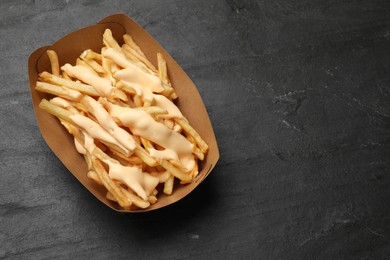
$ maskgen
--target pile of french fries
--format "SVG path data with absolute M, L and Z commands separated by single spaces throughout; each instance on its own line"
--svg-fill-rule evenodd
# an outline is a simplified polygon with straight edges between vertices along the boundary
M 125 56 L 127 61 L 137 65 L 144 71 L 159 78 L 164 90 L 153 95 L 162 95 L 172 101 L 178 98 L 168 76 L 166 62 L 162 54 L 157 53 L 157 68 L 150 62 L 141 49 L 128 34 L 123 35 L 124 44 L 120 46 L 110 30 L 106 29 L 102 37 L 104 45 L 100 53 L 89 49 L 82 52 L 75 62 L 76 66 L 81 66 L 100 78 L 104 78 L 110 82 L 112 89 L 109 94 L 104 95 L 93 85 L 71 76 L 64 68 L 60 66 L 57 53 L 51 49 L 47 51 L 51 66 L 51 73 L 46 71 L 39 74 L 35 89 L 52 95 L 51 99 L 42 99 L 39 106 L 59 119 L 61 123 L 74 138 L 77 150 L 83 155 L 88 166 L 87 176 L 97 183 L 104 186 L 107 191 L 106 197 L 126 210 L 146 209 L 152 204 L 157 203 L 159 194 L 171 195 L 174 191 L 174 186 L 189 183 L 196 177 L 199 171 L 198 166 L 199 161 L 203 160 L 208 150 L 208 145 L 189 123 L 185 117 L 166 117 L 168 111 L 156 105 L 152 100 L 143 98 L 135 88 L 115 77 L 115 72 L 122 69 L 121 65 L 102 55 L 103 51 L 109 48 L 114 49 Z M 161 150 L 165 149 L 152 141 L 135 134 L 116 117 L 106 118 L 103 125 L 93 108 L 97 106 L 103 115 L 109 115 L 108 108 L 112 105 L 144 111 L 157 122 L 167 128 L 180 134 L 193 145 L 192 155 L 196 163 L 193 169 L 187 170 L 178 159 L 164 159 L 153 157 L 150 152 L 151 149 Z M 113 127 L 117 131 L 127 131 L 123 136 L 130 136 L 135 142 L 134 147 L 123 147 L 113 139 Z M 132 176 L 117 178 L 111 172 L 110 167 L 123 170 L 132 169 L 128 174 Z M 96 135 L 75 119 L 77 115 L 104 135 Z M 127 178 L 138 180 L 134 183 L 122 180 Z

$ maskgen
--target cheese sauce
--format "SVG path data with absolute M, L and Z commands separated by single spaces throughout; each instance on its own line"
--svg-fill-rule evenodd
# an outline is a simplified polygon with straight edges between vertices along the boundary
M 142 169 L 137 167 L 129 166 L 124 166 L 118 163 L 115 163 L 109 160 L 103 160 L 109 167 L 109 174 L 110 178 L 120 181 L 130 188 L 139 196 L 145 200 L 148 200 L 148 197 L 156 187 L 159 183 L 159 178 L 153 176 L 142 171 Z
M 153 94 L 155 105 L 167 110 L 168 114 L 164 115 L 160 115 L 161 118 L 184 118 L 178 107 L 170 100 L 164 96 L 163 95 L 159 95 Z
M 112 136 L 98 124 L 89 118 L 79 114 L 75 114 L 70 116 L 71 120 L 80 127 L 92 137 L 103 141 L 104 142 L 110 143 L 115 145 L 122 149 L 122 150 L 128 154 L 130 154 L 129 150 L 126 148 L 120 143 Z
M 163 151 L 158 151 L 158 156 L 161 158 L 171 158 L 173 153 L 176 153 L 180 161 L 188 171 L 192 170 L 195 165 L 194 157 L 192 153 L 193 149 L 193 145 L 182 135 L 170 129 L 164 125 L 155 121 L 147 112 L 135 109 L 122 107 L 108 103 L 108 110 L 111 116 L 119 119 L 125 126 L 129 127 L 133 134 L 143 137 L 167 149 Z
M 126 83 L 130 84 L 135 84 L 143 86 L 150 89 L 153 92 L 157 93 L 161 93 L 164 89 L 161 82 L 160 78 L 145 71 L 141 68 L 135 63 L 127 59 L 124 54 L 112 48 L 108 48 L 103 52 L 103 56 L 110 59 L 115 63 L 125 69 L 123 69 L 115 73 L 114 76 L 119 79 Z
M 169 149 L 161 150 L 157 150 L 153 148 L 149 148 L 148 150 L 150 155 L 155 158 L 160 159 L 165 159 L 169 160 L 171 159 L 175 160 L 179 160 L 178 155 L 175 151 Z
M 95 117 L 101 126 L 109 133 L 120 143 L 130 151 L 132 151 L 137 147 L 134 140 L 130 133 L 119 127 L 114 121 L 109 114 L 103 107 L 102 105 L 92 98 L 88 96 L 83 97 L 83 102 L 87 105 L 89 110 Z
M 78 79 L 92 86 L 101 96 L 108 97 L 112 94 L 113 88 L 109 79 L 100 77 L 87 68 L 79 65 L 73 66 L 69 64 L 66 64 L 60 68 L 65 71 L 70 77 L 73 77 Z

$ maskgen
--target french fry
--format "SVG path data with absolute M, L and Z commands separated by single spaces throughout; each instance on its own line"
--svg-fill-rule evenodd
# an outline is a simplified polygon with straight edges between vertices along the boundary
M 150 196 L 149 195 L 148 200 L 150 204 L 155 204 L 157 201 L 157 197 L 155 196 Z
M 161 53 L 157 53 L 158 71 L 158 76 L 159 76 L 161 80 L 164 85 L 170 85 L 170 83 L 168 79 L 167 71 L 167 67 L 166 62 L 162 54 Z
M 192 170 L 190 174 L 190 175 L 192 178 L 193 179 L 197 176 L 199 172 L 198 169 L 198 163 L 195 163 L 195 166 Z
M 175 159 L 171 159 L 167 161 L 173 165 L 171 166 L 173 166 L 179 169 L 179 170 L 186 171 L 186 169 L 180 161 Z
M 123 193 L 121 189 L 109 176 L 107 172 L 102 164 L 99 160 L 93 158 L 92 163 L 92 164 L 94 168 L 97 175 L 105 187 L 113 196 L 116 200 L 120 206 L 126 209 L 130 207 L 132 203 Z
M 174 178 L 173 174 L 172 176 L 171 174 L 170 176 L 166 182 L 165 181 L 164 186 L 163 193 L 167 195 L 171 195 L 173 190 Z
M 158 71 L 158 75 L 161 80 L 163 84 L 162 85 L 164 89 L 164 91 L 160 94 L 162 94 L 168 98 L 173 99 L 173 100 L 177 98 L 177 96 L 174 90 L 171 86 L 171 84 L 169 80 L 167 71 L 167 67 L 165 59 L 161 53 L 157 53 Z
M 110 48 L 114 48 L 120 51 L 121 51 L 121 48 L 118 43 L 114 38 L 110 29 L 106 29 L 103 34 L 103 42 L 105 45 L 106 46 Z
M 106 198 L 111 201 L 116 202 L 117 202 L 116 198 L 111 194 L 113 193 L 107 192 L 106 194 Z
M 86 94 L 92 96 L 99 96 L 98 92 L 91 86 L 89 85 L 63 78 L 54 75 L 47 72 L 43 72 L 39 74 L 40 79 L 48 83 L 51 83 L 55 85 L 62 86 L 63 86 L 70 89 L 78 91 L 84 94 Z
M 128 199 L 128 200 L 132 201 L 133 204 L 138 207 L 144 209 L 150 206 L 150 202 L 148 201 L 146 201 L 134 194 L 127 190 L 123 188 L 121 188 L 122 191 Z
M 191 135 L 187 135 L 186 137 L 188 141 L 189 140 L 193 145 L 193 152 L 197 157 L 199 160 L 203 161 L 204 159 L 204 153 L 198 148 L 195 140 Z
M 51 64 L 51 68 L 52 74 L 57 75 L 55 76 L 60 76 L 60 70 L 58 57 L 57 53 L 53 50 L 47 50 L 47 54 L 49 58 Z
M 85 66 L 83 67 L 87 68 L 93 73 L 98 76 L 99 75 L 88 63 L 83 60 L 79 58 L 77 58 L 76 61 L 76 65 L 79 66 Z
M 137 62 L 142 64 L 145 69 L 146 67 L 146 65 L 145 65 L 134 55 L 129 51 L 124 48 L 124 46 L 128 46 L 126 45 L 122 45 L 122 51 L 126 57 L 130 60 L 134 62 Z
M 208 145 L 206 143 L 200 136 L 196 131 L 185 119 L 179 118 L 175 118 L 175 120 L 183 129 L 186 132 L 194 138 L 200 149 L 203 153 L 206 153 L 208 149 Z
M 74 114 L 67 110 L 55 105 L 51 103 L 47 100 L 46 99 L 42 99 L 39 105 L 40 108 L 46 111 L 60 119 L 61 119 L 71 124 L 74 124 L 70 117 Z
M 60 86 L 55 85 L 48 83 L 37 81 L 35 89 L 41 92 L 43 92 L 51 94 L 68 99 L 77 101 L 81 99 L 82 98 L 82 94 L 80 92 Z
M 139 165 L 143 163 L 142 159 L 134 155 L 128 156 L 127 156 L 123 154 L 118 152 L 111 149 L 109 150 L 113 153 L 112 154 L 123 160 L 132 165 Z
M 146 152 L 144 148 L 137 144 L 135 151 L 134 149 L 134 154 L 138 156 L 145 164 L 149 166 L 154 167 L 158 165 L 157 161 L 152 157 L 150 156 L 148 152 Z
M 111 80 L 111 81 L 114 85 L 116 83 L 116 79 L 113 77 L 111 69 L 112 65 L 112 61 L 102 56 L 102 67 L 105 73 L 105 77 Z M 103 51 L 105 48 L 102 49 L 102 50 Z
M 98 175 L 95 171 L 90 170 L 89 172 L 88 170 L 87 176 L 96 182 L 97 184 L 102 185 L 103 185 L 103 184 Z
M 142 101 L 140 97 L 141 96 L 135 95 L 133 98 L 134 103 L 136 106 L 137 107 L 141 107 L 143 106 Z
M 127 96 L 124 92 L 118 89 L 114 88 L 112 94 L 111 98 L 115 98 L 113 99 L 117 98 L 123 101 L 128 101 L 128 97 Z
M 123 90 L 123 91 L 132 95 L 136 95 L 138 94 L 135 88 L 129 85 L 125 84 L 122 82 L 117 82 L 116 87 L 121 90 Z
M 177 168 L 170 163 L 166 160 L 161 160 L 160 165 L 168 171 L 177 178 L 181 180 L 182 181 L 188 182 L 191 181 L 191 178 L 189 174 L 184 172 L 181 170 Z
M 91 155 L 87 154 L 86 155 L 85 153 L 84 158 L 87 164 L 88 170 L 92 170 L 93 168 L 92 163 L 92 159 Z
M 100 74 L 104 74 L 105 72 L 104 68 L 98 63 L 94 60 L 91 59 L 87 59 L 81 56 L 80 55 L 81 60 L 82 60 L 97 73 Z
M 145 149 L 149 149 L 154 148 L 152 143 L 148 140 L 142 137 L 140 137 L 141 142 L 143 145 Z
M 134 49 L 129 46 L 130 45 L 125 44 L 121 46 L 125 51 L 126 52 L 130 53 L 133 57 L 141 62 L 149 69 L 155 73 L 157 73 L 157 69 L 155 67 L 146 57 L 146 56 L 141 54 Z
M 88 49 L 84 51 L 81 55 L 83 58 L 91 60 L 95 60 L 101 63 L 102 61 L 102 55 L 93 51 L 94 50 Z
M 124 34 L 123 37 L 124 42 L 133 49 L 135 49 L 141 56 L 145 56 L 146 57 L 144 53 L 141 49 L 135 42 L 132 37 L 128 34 Z
M 173 130 L 174 126 L 174 124 L 173 120 L 169 119 L 164 119 L 163 121 L 164 125 L 166 125 L 169 129 Z

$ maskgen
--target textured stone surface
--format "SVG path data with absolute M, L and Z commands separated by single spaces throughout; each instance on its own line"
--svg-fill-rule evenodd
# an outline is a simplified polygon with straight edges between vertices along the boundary
M 168 1 L 15 1 L 5 0 L 0 2 L 0 81 L 0 259 L 83 259 L 87 256 L 97 259 L 140 258 L 177 259 L 215 258 L 306 259 L 386 259 L 390 252 L 390 176 L 390 3 L 384 0 L 366 1 L 240 1 L 236 0 Z M 147 214 L 124 215 L 113 212 L 90 195 L 61 164 L 44 143 L 36 124 L 28 90 L 27 56 L 39 46 L 45 45 L 78 28 L 95 23 L 102 18 L 115 12 L 123 12 L 136 20 L 166 48 L 195 82 L 209 112 L 220 147 L 221 158 L 212 175 L 190 195 L 182 201 L 167 208 Z

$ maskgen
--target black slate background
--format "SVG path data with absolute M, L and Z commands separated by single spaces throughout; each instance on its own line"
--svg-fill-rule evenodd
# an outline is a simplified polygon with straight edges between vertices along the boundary
M 11 259 L 154 259 L 388 259 L 390 251 L 390 176 L 390 2 L 385 0 L 365 1 L 326 1 L 308 0 L 240 1 L 236 0 L 168 1 L 13 1 L 7 0 L 0 2 L 0 217 L 0 259 Z M 44 143 L 36 124 L 28 89 L 27 63 L 28 55 L 39 46 L 45 45 L 78 28 L 95 23 L 102 18 L 116 12 L 125 13 L 137 21 L 165 47 L 195 82 L 209 112 L 219 144 L 221 159 L 210 177 L 184 200 L 164 209 L 146 214 L 125 215 L 114 212 L 99 202 L 74 179 Z

